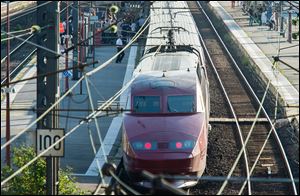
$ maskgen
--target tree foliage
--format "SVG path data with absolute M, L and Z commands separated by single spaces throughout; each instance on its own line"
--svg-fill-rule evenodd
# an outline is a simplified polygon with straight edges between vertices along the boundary
M 46 195 L 46 162 L 44 158 L 39 158 L 36 162 L 32 164 L 21 172 L 21 173 L 13 178 L 3 187 L 1 187 L 1 194 L 28 195 Z M 5 179 L 13 173 L 31 160 L 36 156 L 36 152 L 33 148 L 22 145 L 13 149 L 12 163 L 12 167 L 4 166 L 1 170 L 1 181 Z M 76 194 L 84 194 L 74 183 L 74 178 L 68 177 L 72 169 L 69 168 L 65 170 L 59 170 L 59 194 L 65 195 Z

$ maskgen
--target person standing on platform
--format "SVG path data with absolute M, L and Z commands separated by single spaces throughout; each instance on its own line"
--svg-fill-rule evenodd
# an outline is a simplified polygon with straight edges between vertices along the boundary
M 260 27 L 262 24 L 262 14 L 264 10 L 263 9 L 262 5 L 260 4 L 259 3 L 257 10 L 257 17 Z
M 242 1 L 238 1 L 238 6 L 242 8 L 244 4 L 244 2 Z
M 142 26 L 144 24 L 145 20 L 143 17 L 140 17 L 139 21 L 138 19 L 138 25 L 139 25 L 137 30 L 139 30 Z
M 261 16 L 261 21 L 262 25 L 266 25 L 267 23 L 267 11 L 264 11 Z
M 235 8 L 235 1 L 231 1 L 231 8 Z
M 253 14 L 254 10 L 253 12 L 253 6 L 251 6 L 248 11 L 249 17 L 249 26 L 253 26 L 254 18 L 254 12 Z
M 269 26 L 269 30 L 275 30 L 276 22 L 275 17 L 276 19 L 276 13 L 274 10 L 273 14 L 270 19 Z
M 117 52 L 120 52 L 124 47 L 123 42 L 121 38 L 123 37 L 119 36 L 116 42 L 117 50 Z M 117 57 L 116 62 L 117 63 L 121 63 L 122 60 L 125 54 L 123 50 Z
M 136 23 L 133 21 L 131 24 L 131 38 L 135 35 L 136 31 L 136 27 L 137 27 Z

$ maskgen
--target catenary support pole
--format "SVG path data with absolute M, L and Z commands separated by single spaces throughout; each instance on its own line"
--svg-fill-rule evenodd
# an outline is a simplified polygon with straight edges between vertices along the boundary
M 50 25 L 47 29 L 38 34 L 37 39 L 38 44 L 58 53 L 59 33 L 59 24 L 60 18 L 59 9 L 59 5 L 58 1 L 54 1 L 50 3 L 45 6 L 39 7 L 39 5 L 46 3 L 44 1 L 37 1 L 38 8 L 37 11 L 37 25 L 42 26 Z M 55 75 L 51 75 L 37 78 L 37 109 L 39 109 L 37 112 L 37 118 L 43 113 L 41 109 L 46 109 L 53 105 L 59 96 L 59 89 L 58 74 L 53 74 Z M 58 71 L 59 60 L 58 56 L 42 49 L 38 48 L 37 51 L 37 75 L 42 75 L 46 73 Z M 46 157 L 46 195 L 54 195 L 58 194 L 58 188 L 57 183 L 58 177 L 58 158 L 52 157 Z M 59 119 L 58 118 L 58 106 L 54 108 L 55 109 L 43 118 L 37 123 L 37 128 L 39 129 L 46 128 L 44 129 L 58 128 Z

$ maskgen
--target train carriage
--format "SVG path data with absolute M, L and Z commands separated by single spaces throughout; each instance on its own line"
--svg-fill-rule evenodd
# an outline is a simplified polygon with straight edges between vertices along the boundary
M 123 151 L 123 161 L 124 167 L 128 174 L 136 180 L 139 180 L 138 175 L 143 169 L 153 173 L 192 175 L 202 175 L 205 168 L 206 162 L 209 113 L 209 87 L 205 64 L 205 59 L 198 35 L 195 23 L 186 3 L 181 1 L 173 2 L 157 1 L 153 3 L 150 14 L 150 23 L 148 37 L 146 43 L 145 52 L 134 72 L 136 78 L 131 86 L 130 93 L 130 104 L 131 111 L 124 114 L 123 131 L 122 135 Z

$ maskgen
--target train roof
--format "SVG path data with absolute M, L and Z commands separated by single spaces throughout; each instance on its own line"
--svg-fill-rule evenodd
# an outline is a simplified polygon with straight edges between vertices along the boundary
M 186 52 L 175 52 L 173 53 L 159 53 L 155 55 L 152 54 L 146 55 L 142 58 L 136 70 L 140 73 L 151 71 L 169 71 L 195 69 L 199 61 L 198 57 L 192 53 Z
M 171 71 L 167 72 L 155 71 L 139 74 L 132 84 L 131 91 L 134 94 L 143 93 L 147 91 L 151 94 L 151 92 L 161 91 L 163 89 L 164 91 L 173 92 L 183 92 L 191 94 L 195 94 L 196 90 L 197 82 L 198 81 L 196 72 L 179 70 L 177 71 Z
M 198 50 L 201 46 L 200 41 L 194 20 L 186 2 L 184 1 L 155 1 L 151 7 L 149 32 L 146 44 L 148 46 L 144 49 L 147 51 L 154 46 L 165 45 L 168 40 L 168 33 L 170 29 L 173 29 L 175 45 L 190 45 Z

